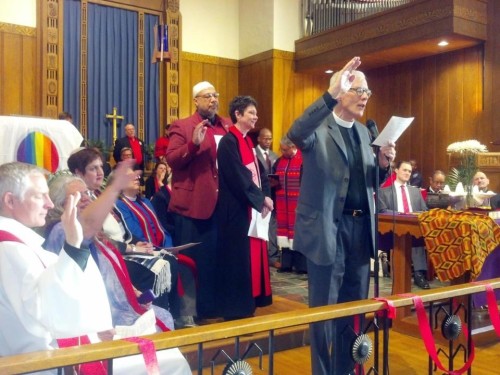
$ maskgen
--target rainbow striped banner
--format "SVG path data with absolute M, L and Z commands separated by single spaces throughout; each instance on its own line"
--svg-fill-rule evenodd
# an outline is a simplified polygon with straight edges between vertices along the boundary
M 83 139 L 81 135 L 74 125 L 64 120 L 55 120 L 39 118 L 4 116 L 0 116 L 0 143 L 3 147 L 0 151 L 0 163 L 15 161 L 20 161 L 36 165 L 45 169 L 52 173 L 58 170 L 67 168 L 67 161 L 72 151 L 79 147 Z

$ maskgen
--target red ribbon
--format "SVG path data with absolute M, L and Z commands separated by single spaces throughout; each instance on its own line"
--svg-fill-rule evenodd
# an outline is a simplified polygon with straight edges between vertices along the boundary
M 123 340 L 135 343 L 137 343 L 139 348 L 142 353 L 146 367 L 147 373 L 149 375 L 158 375 L 160 374 L 158 362 L 156 355 L 156 351 L 155 346 L 153 341 L 144 338 L 134 337 L 130 337 L 128 338 L 124 338 Z
M 389 300 L 383 297 L 375 297 L 374 300 L 380 301 L 386 303 L 387 307 L 386 306 L 387 316 L 390 319 L 395 319 L 396 317 L 396 311 L 397 311 L 392 300 Z M 377 311 L 377 315 L 381 316 L 380 315 L 384 312 L 382 311 Z
M 463 367 L 457 370 L 449 370 L 445 369 L 438 357 L 435 343 L 425 309 L 421 297 L 414 295 L 412 298 L 415 306 L 421 335 L 428 353 L 437 367 L 438 368 L 447 374 L 454 375 L 460 375 L 469 369 L 473 361 L 475 356 L 473 343 L 472 342 L 470 354 L 468 360 Z M 467 338 L 468 333 L 466 324 L 462 323 L 462 329 Z
M 500 319 L 498 307 L 495 294 L 491 284 L 484 284 L 487 296 L 488 306 L 488 310 L 491 322 L 495 330 L 496 334 L 500 337 Z

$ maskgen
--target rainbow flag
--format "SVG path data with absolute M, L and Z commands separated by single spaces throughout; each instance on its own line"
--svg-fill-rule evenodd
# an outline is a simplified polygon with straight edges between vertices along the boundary
M 55 120 L 39 118 L 4 116 L 0 116 L 0 129 L 2 149 L 0 151 L 0 163 L 15 161 L 25 162 L 36 165 L 47 170 L 52 173 L 58 170 L 67 168 L 67 161 L 72 151 L 79 147 L 83 139 L 81 135 L 74 125 L 64 120 Z

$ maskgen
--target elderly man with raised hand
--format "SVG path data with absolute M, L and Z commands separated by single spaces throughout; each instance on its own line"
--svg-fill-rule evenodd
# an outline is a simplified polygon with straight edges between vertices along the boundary
M 12 162 L 0 166 L 0 289 L 0 314 L 2 321 L 0 328 L 0 357 L 29 352 L 57 348 L 56 339 L 78 336 L 112 329 L 110 309 L 104 285 L 100 273 L 87 248 L 81 248 L 83 237 L 82 227 L 77 219 L 77 205 L 80 198 L 79 192 L 69 196 L 61 218 L 66 236 L 64 247 L 59 256 L 45 250 L 41 246 L 44 239 L 34 232 L 32 228 L 44 226 L 48 210 L 53 207 L 44 172 L 35 166 L 17 162 Z M 57 370 L 51 370 L 43 373 L 57 373 Z
M 197 319 L 213 318 L 217 316 L 216 307 L 213 302 L 215 298 L 216 249 L 217 233 L 215 214 L 214 214 L 218 196 L 219 183 L 216 158 L 218 142 L 228 131 L 231 124 L 231 120 L 218 116 L 219 100 L 219 94 L 211 83 L 204 81 L 195 85 L 192 92 L 196 111 L 190 117 L 173 122 L 170 128 L 170 140 L 166 155 L 167 163 L 172 167 L 172 190 L 169 210 L 175 214 L 174 246 L 194 242 L 200 242 L 200 244 L 181 252 L 195 261 L 198 275 L 197 306 Z
M 370 256 L 375 257 L 374 238 L 375 232 L 373 195 L 375 186 L 375 158 L 368 129 L 356 120 L 363 116 L 368 100 L 372 94 L 364 74 L 357 70 L 362 61 L 356 56 L 331 77 L 329 89 L 312 104 L 303 113 L 292 125 L 288 133 L 290 139 L 303 153 L 303 173 L 296 215 L 294 246 L 307 257 L 309 296 L 309 306 L 315 307 L 363 299 L 368 297 L 370 266 Z M 349 327 L 354 327 L 352 318 L 311 324 L 312 375 L 351 374 L 354 368 L 350 345 L 353 335 Z M 380 173 L 385 175 L 386 169 L 395 155 L 394 144 L 387 144 L 380 148 Z

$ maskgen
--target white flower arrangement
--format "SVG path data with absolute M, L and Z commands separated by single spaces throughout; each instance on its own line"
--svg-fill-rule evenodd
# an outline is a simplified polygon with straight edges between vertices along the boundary
M 447 148 L 447 152 L 451 154 L 458 154 L 459 164 L 457 168 L 452 168 L 447 177 L 448 183 L 453 186 L 463 185 L 468 196 L 472 196 L 472 180 L 474 175 L 477 171 L 477 163 L 476 154 L 480 153 L 487 152 L 487 147 L 476 140 L 467 140 L 465 141 L 452 143 Z
M 452 153 L 458 153 L 462 154 L 467 153 L 472 153 L 474 154 L 479 153 L 488 152 L 487 147 L 476 140 L 467 140 L 460 142 L 455 142 L 451 144 L 447 147 L 447 152 Z

